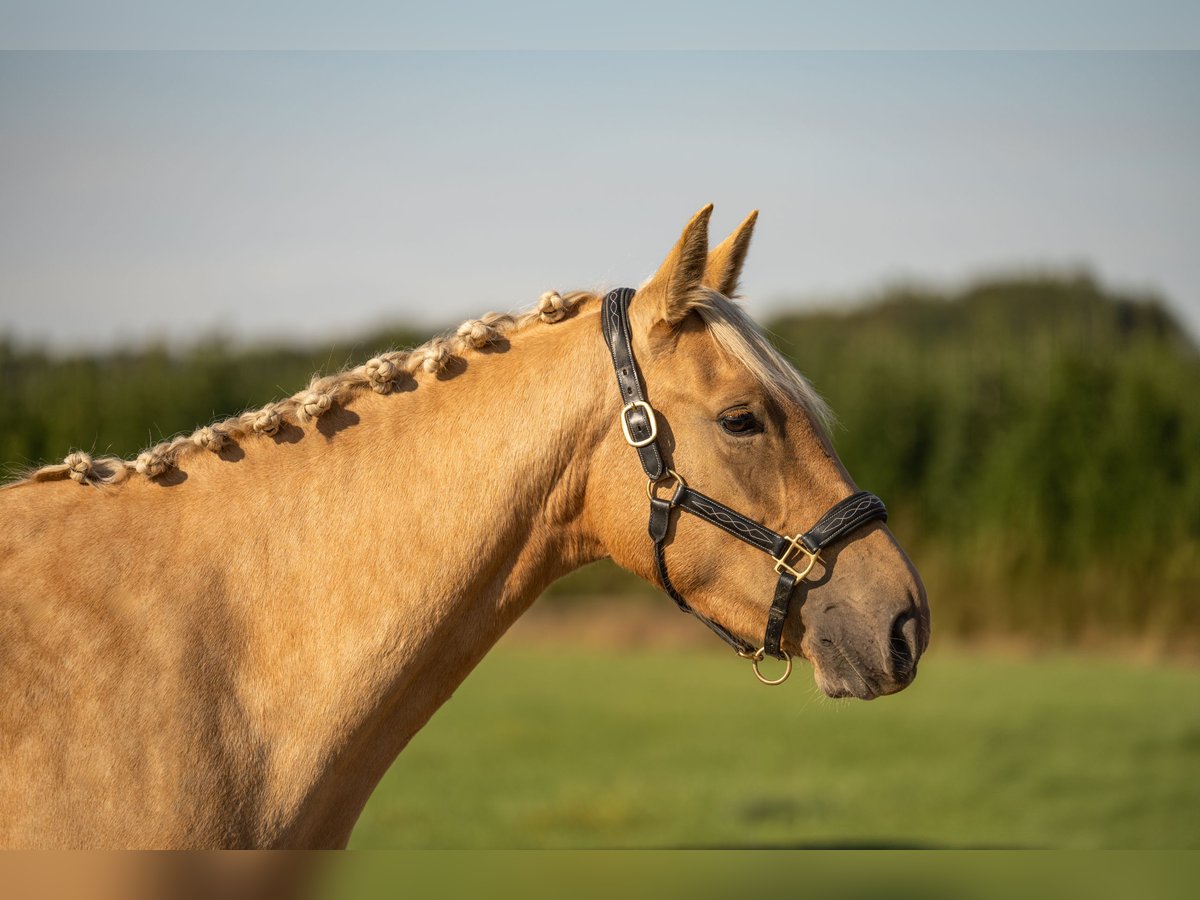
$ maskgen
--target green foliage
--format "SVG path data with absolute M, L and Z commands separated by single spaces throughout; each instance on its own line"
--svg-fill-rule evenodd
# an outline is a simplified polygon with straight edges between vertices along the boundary
M 848 313 L 807 312 L 776 319 L 770 331 L 828 399 L 840 420 L 834 442 L 856 482 L 883 495 L 892 512 L 891 524 L 929 584 L 937 630 L 998 630 L 1055 639 L 1107 632 L 1195 646 L 1200 633 L 1200 511 L 1200 357 L 1194 344 L 1160 302 L 1108 291 L 1084 276 L 983 282 L 955 295 L 909 289 L 893 291 Z M 414 344 L 425 336 L 400 329 L 324 348 L 237 347 L 213 338 L 176 353 L 162 347 L 60 358 L 0 340 L 0 461 L 11 473 L 39 462 L 59 460 L 73 447 L 128 456 L 163 437 L 294 392 L 313 374 L 363 360 L 386 347 Z M 559 583 L 554 592 L 583 595 L 653 591 L 610 565 L 596 565 Z

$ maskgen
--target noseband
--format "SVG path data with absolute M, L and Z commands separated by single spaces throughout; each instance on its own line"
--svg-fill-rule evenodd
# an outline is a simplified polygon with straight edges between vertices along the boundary
M 610 352 L 622 400 L 620 422 L 624 438 L 635 449 L 648 480 L 646 488 L 650 501 L 649 534 L 653 542 L 655 562 L 661 586 L 681 610 L 696 616 L 743 657 L 752 661 L 756 677 L 765 684 L 779 684 L 786 680 L 792 669 L 791 656 L 781 649 L 782 632 L 797 584 L 804 582 L 818 559 L 820 551 L 871 522 L 888 518 L 883 501 L 869 492 L 857 492 L 834 505 L 806 532 L 790 537 L 775 532 L 688 486 L 682 477 L 665 463 L 659 444 L 656 414 L 646 399 L 633 354 L 628 308 L 636 291 L 627 287 L 608 292 L 603 301 L 601 325 Z M 763 644 L 758 649 L 692 608 L 675 588 L 668 575 L 664 552 L 672 510 L 677 508 L 685 510 L 770 555 L 779 578 L 768 615 Z M 771 681 L 761 674 L 758 663 L 767 655 L 787 661 L 787 668 L 781 677 Z M 657 487 L 674 482 L 675 487 L 669 500 L 656 497 Z

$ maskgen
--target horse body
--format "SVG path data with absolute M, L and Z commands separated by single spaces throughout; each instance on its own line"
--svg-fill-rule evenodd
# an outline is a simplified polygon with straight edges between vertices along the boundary
M 135 478 L 117 487 L 83 488 L 69 480 L 0 491 L 0 595 L 5 703 L 1 708 L 0 843 L 133 846 L 342 845 L 374 785 L 401 748 L 546 584 L 598 554 L 577 528 L 588 457 L 576 449 L 599 444 L 599 398 L 561 389 L 586 375 L 569 368 L 603 364 L 602 347 L 593 353 L 539 352 L 477 354 L 455 377 L 399 399 L 363 392 L 305 436 L 255 437 L 235 464 L 210 454 L 191 456 L 172 485 Z M 528 339 L 561 344 L 578 328 L 596 327 L 593 313 Z
M 644 488 L 621 436 L 595 298 L 578 298 L 574 309 L 549 308 L 502 335 L 469 336 L 379 392 L 359 389 L 378 373 L 354 374 L 356 389 L 304 395 L 262 429 L 214 442 L 208 428 L 195 441 L 219 452 L 179 452 L 168 469 L 157 455 L 103 478 L 79 467 L 50 467 L 0 493 L 0 819 L 3 846 L 344 846 L 369 794 L 402 748 L 541 591 L 559 576 L 604 555 L 654 580 L 644 529 Z M 708 483 L 775 522 L 814 516 L 854 487 L 806 410 L 768 399 L 757 376 L 724 354 L 701 318 L 669 305 L 707 302 L 728 317 L 727 300 L 701 292 L 694 263 L 696 218 L 657 277 L 639 293 L 639 358 L 655 377 L 667 441 L 691 448 L 692 473 L 707 466 Z M 904 633 L 917 656 L 927 636 L 927 611 L 919 579 L 882 524 L 833 553 L 855 577 L 843 578 L 837 596 L 787 620 L 788 651 L 808 655 L 826 692 L 873 696 L 902 688 L 913 676 L 888 661 L 899 618 L 917 611 L 921 634 Z M 760 632 L 771 574 L 754 553 L 680 520 L 673 528 L 672 577 L 711 616 L 742 636 Z M 779 434 L 721 445 L 714 468 L 699 450 L 713 423 L 690 406 L 723 395 L 744 398 Z M 746 228 L 714 261 L 731 294 L 749 236 Z M 828 585 L 813 587 L 811 596 L 833 597 Z

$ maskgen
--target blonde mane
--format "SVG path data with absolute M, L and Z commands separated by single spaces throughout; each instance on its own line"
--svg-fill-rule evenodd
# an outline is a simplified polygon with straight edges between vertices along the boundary
M 70 478 L 81 484 L 102 485 L 120 484 L 134 474 L 153 479 L 166 474 L 188 456 L 203 452 L 218 453 L 230 443 L 251 434 L 274 435 L 287 422 L 307 424 L 354 395 L 368 389 L 383 395 L 392 392 L 402 379 L 412 379 L 420 372 L 435 374 L 443 371 L 453 357 L 491 346 L 535 320 L 552 324 L 566 318 L 582 303 L 599 295 L 581 290 L 563 295 L 553 291 L 542 294 L 536 307 L 518 316 L 493 312 L 461 324 L 455 331 L 436 336 L 417 348 L 383 353 L 358 366 L 330 375 L 314 377 L 307 387 L 294 395 L 170 438 L 144 450 L 132 461 L 113 456 L 95 457 L 84 451 L 71 451 L 60 464 L 44 465 L 3 487 Z M 721 349 L 735 361 L 745 366 L 773 397 L 798 404 L 822 427 L 827 429 L 832 417 L 825 402 L 774 346 L 740 306 L 713 290 L 700 290 L 695 308 Z
M 153 479 L 165 474 L 190 455 L 204 451 L 219 452 L 230 442 L 251 434 L 274 435 L 288 421 L 303 425 L 323 415 L 333 406 L 367 389 L 388 395 L 404 379 L 413 378 L 420 372 L 435 374 L 444 370 L 453 357 L 493 345 L 510 333 L 535 320 L 552 323 L 562 320 L 584 301 L 597 295 L 580 291 L 562 295 L 555 291 L 543 294 L 535 308 L 517 316 L 493 312 L 463 323 L 453 332 L 440 335 L 413 349 L 386 352 L 358 366 L 330 375 L 314 377 L 305 389 L 289 397 L 165 440 L 141 452 L 133 461 L 111 456 L 95 458 L 83 451 L 72 451 L 60 464 L 42 466 L 8 486 L 70 478 L 81 484 L 117 484 L 136 474 Z

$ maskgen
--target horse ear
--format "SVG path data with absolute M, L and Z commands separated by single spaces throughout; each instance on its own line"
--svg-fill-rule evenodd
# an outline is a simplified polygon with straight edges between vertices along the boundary
M 758 214 L 755 209 L 734 232 L 709 253 L 703 280 L 704 285 L 717 291 L 727 297 L 732 297 L 736 290 Z
M 638 294 L 647 296 L 655 305 L 655 320 L 673 325 L 681 321 L 695 304 L 696 289 L 702 286 L 707 257 L 707 229 L 713 206 L 709 204 L 695 214 L 684 230 L 678 242 L 653 277 L 639 289 Z

